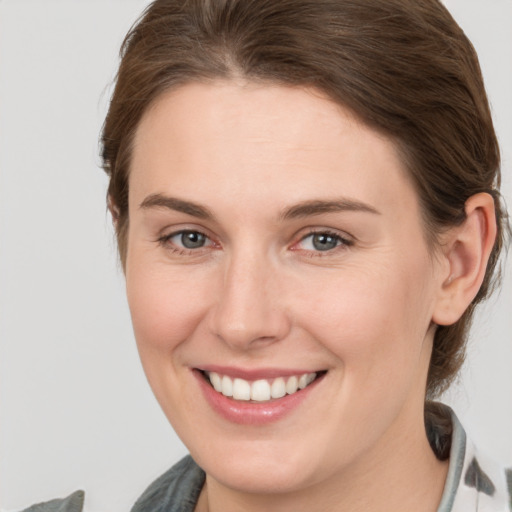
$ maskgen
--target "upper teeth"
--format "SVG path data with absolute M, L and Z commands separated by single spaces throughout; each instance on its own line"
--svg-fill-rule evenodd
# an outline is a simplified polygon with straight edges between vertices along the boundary
M 292 394 L 305 387 L 315 380 L 317 373 L 306 373 L 301 375 L 286 377 L 280 377 L 270 380 L 263 379 L 250 382 L 240 378 L 231 379 L 230 377 L 213 372 L 207 372 L 206 374 L 215 390 L 228 397 L 232 397 L 237 400 L 242 400 L 267 401 L 271 399 L 280 398 L 288 394 Z

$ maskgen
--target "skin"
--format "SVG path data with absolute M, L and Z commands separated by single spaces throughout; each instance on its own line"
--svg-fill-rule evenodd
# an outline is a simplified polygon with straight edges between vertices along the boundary
M 165 414 L 208 478 L 196 510 L 225 511 L 436 510 L 443 488 L 448 464 L 437 461 L 427 442 L 423 424 L 424 395 L 435 324 L 455 321 L 475 294 L 493 238 L 489 199 L 483 195 L 468 206 L 468 223 L 446 235 L 444 250 L 435 255 L 427 246 L 417 196 L 391 141 L 356 120 L 350 113 L 313 90 L 236 82 L 193 83 L 163 94 L 145 114 L 136 132 L 129 183 L 129 231 L 125 269 L 128 298 L 139 352 L 148 380 Z M 278 421 L 264 425 L 237 425 L 219 416 L 205 400 L 192 370 L 211 364 L 244 368 L 299 368 L 311 371 L 328 370 L 324 378 L 297 408 Z M 282 216 L 296 205 L 311 201 L 352 202 L 374 211 L 347 209 Z M 208 218 L 160 205 L 140 206 L 156 195 L 192 202 L 212 214 Z M 179 232 L 184 229 L 205 234 L 205 246 L 185 249 Z M 336 247 L 322 251 L 313 244 L 312 230 L 333 235 Z

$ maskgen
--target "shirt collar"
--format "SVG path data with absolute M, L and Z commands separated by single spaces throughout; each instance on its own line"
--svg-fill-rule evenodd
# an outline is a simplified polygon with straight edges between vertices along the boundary
M 475 446 L 468 437 L 456 415 L 448 406 L 443 406 L 451 418 L 453 428 L 448 475 L 440 504 L 437 512 L 512 512 L 512 499 L 507 488 L 507 471 L 491 459 L 477 450 Z

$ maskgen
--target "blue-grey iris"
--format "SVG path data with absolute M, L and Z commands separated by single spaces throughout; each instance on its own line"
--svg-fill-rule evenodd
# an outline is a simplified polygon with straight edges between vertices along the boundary
M 181 242 L 185 248 L 189 249 L 193 249 L 203 247 L 206 241 L 206 237 L 201 233 L 193 231 L 186 231 L 181 234 Z
M 323 233 L 313 234 L 312 243 L 315 249 L 319 251 L 326 251 L 335 248 L 338 244 L 338 238 L 334 236 L 327 234 Z

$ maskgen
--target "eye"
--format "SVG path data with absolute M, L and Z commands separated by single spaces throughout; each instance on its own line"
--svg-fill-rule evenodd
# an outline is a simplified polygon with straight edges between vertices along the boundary
M 310 233 L 302 238 L 297 245 L 298 250 L 317 252 L 324 252 L 331 251 L 340 246 L 348 246 L 352 245 L 352 242 L 338 234 L 327 231 L 319 231 Z
M 208 236 L 198 231 L 192 230 L 184 230 L 166 235 L 160 238 L 159 241 L 162 245 L 169 246 L 177 250 L 192 250 L 199 249 L 213 245 L 213 243 Z

